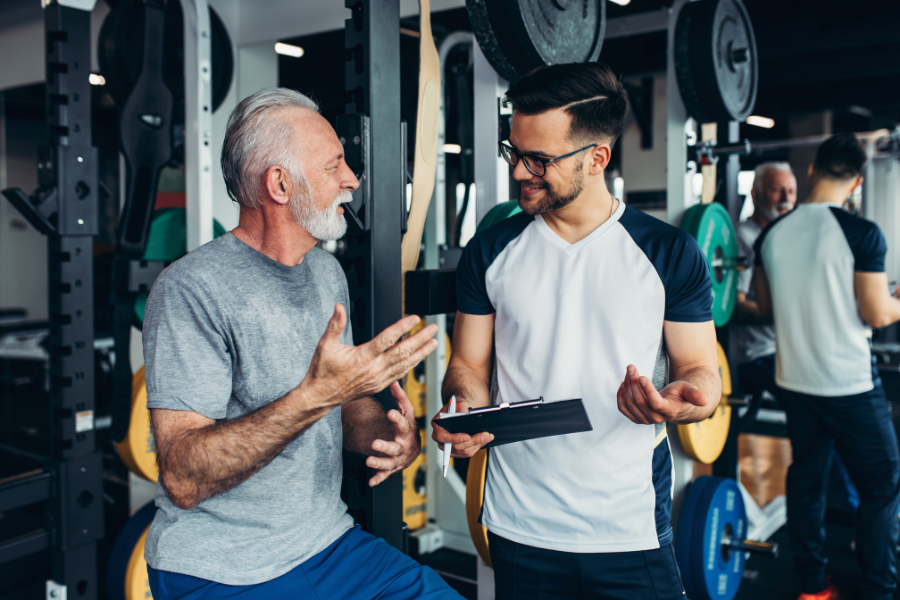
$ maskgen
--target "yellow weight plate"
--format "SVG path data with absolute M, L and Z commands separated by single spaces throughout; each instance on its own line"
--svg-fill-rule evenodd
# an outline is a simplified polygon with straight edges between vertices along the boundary
M 480 557 L 487 565 L 491 566 L 488 542 L 487 529 L 477 521 L 481 513 L 484 494 L 487 459 L 487 449 L 481 449 L 470 459 L 467 476 L 466 489 L 466 509 L 468 526 L 473 542 Z
M 403 519 L 410 530 L 415 530 L 425 526 L 427 522 L 427 501 L 424 493 L 426 460 L 426 449 L 425 432 L 420 429 L 420 440 L 422 451 L 419 455 L 403 472 Z
M 722 382 L 722 396 L 728 398 L 732 393 L 732 383 L 726 355 L 722 346 L 717 343 L 717 355 L 719 371 Z
M 152 595 L 148 580 L 147 564 L 145 560 L 144 555 L 146 540 L 149 529 L 149 525 L 142 534 L 134 548 L 130 557 L 126 573 L 125 586 L 125 594 L 126 600 L 152 600 Z
M 127 435 L 123 441 L 115 444 L 117 450 L 124 463 L 134 474 L 156 483 L 158 476 L 155 444 L 151 428 L 149 412 L 147 408 L 147 397 L 145 377 L 145 370 L 143 366 L 134 374 L 132 386 L 132 407 L 130 421 Z
M 417 419 L 426 417 L 426 398 L 427 386 L 423 376 L 421 381 L 417 378 L 414 369 L 407 373 L 404 383 L 404 391 L 412 404 L 414 411 L 414 415 Z M 452 352 L 450 338 L 445 333 L 446 355 L 446 360 L 445 369 L 449 364 L 449 359 Z M 409 335 L 413 335 L 419 331 L 424 327 L 424 321 L 421 321 L 410 331 Z
M 688 457 L 704 464 L 711 464 L 719 457 L 725 445 L 730 427 L 731 409 L 726 400 L 732 391 L 730 372 L 723 348 L 717 343 L 718 364 L 722 383 L 722 395 L 718 408 L 709 418 L 700 422 L 677 426 L 680 440 L 685 453 Z

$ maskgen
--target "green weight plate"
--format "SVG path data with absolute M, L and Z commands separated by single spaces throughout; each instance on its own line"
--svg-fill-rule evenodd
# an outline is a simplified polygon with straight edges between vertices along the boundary
M 517 200 L 510 200 L 510 201 L 498 204 L 487 213 L 477 227 L 476 232 L 477 233 L 489 228 L 503 220 L 522 212 Z
M 738 275 L 735 266 L 738 255 L 738 250 L 735 233 L 728 212 L 720 203 L 700 204 L 687 210 L 680 226 L 697 240 L 709 267 L 712 280 L 713 308 L 713 319 L 716 326 L 721 327 L 728 322 L 734 310 L 736 300 Z
M 143 260 L 170 262 L 177 260 L 186 254 L 186 210 L 182 208 L 164 208 L 155 212 L 150 228 L 147 245 Z M 133 309 L 135 326 L 141 330 L 148 294 L 141 294 L 136 297 Z M 226 233 L 225 228 L 215 219 L 213 225 L 213 238 L 218 238 Z

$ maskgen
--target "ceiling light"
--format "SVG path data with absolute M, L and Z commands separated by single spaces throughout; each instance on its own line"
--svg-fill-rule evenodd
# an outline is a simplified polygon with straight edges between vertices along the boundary
M 304 56 L 304 49 L 301 47 L 283 43 L 275 43 L 275 50 L 277 54 L 298 58 Z
M 105 85 L 106 81 L 104 77 L 99 74 L 91 73 L 89 76 L 89 83 L 92 85 L 96 85 L 100 86 Z
M 746 122 L 747 124 L 769 129 L 774 127 L 775 123 L 774 119 L 768 118 L 761 116 L 756 115 L 752 115 L 746 118 Z
M 461 154 L 461 145 L 457 144 L 443 144 L 442 151 L 446 154 Z
M 624 6 L 630 3 L 630 0 L 610 0 L 616 4 L 623 6 Z

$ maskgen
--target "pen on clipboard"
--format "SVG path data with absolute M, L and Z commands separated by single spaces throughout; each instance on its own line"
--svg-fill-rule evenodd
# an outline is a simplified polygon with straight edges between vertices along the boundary
M 444 443 L 442 467 L 443 477 L 446 478 L 448 470 L 452 448 L 452 443 Z M 448 414 L 452 414 L 456 412 L 456 399 L 454 394 L 451 398 Z

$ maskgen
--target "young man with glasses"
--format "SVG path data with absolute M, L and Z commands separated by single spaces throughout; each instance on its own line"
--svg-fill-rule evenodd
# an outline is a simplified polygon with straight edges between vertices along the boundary
M 603 180 L 613 145 L 621 133 L 628 100 L 622 85 L 604 63 L 554 65 L 534 70 L 517 82 L 507 94 L 514 108 L 511 136 L 499 148 L 521 186 L 520 213 L 476 235 L 467 245 L 457 271 L 458 312 L 454 328 L 454 347 L 443 390 L 445 400 L 456 394 L 458 411 L 542 396 L 550 401 L 582 397 L 594 431 L 509 444 L 489 450 L 482 522 L 487 528 L 498 599 L 527 598 L 682 599 L 683 589 L 671 545 L 672 464 L 665 423 L 692 423 L 709 417 L 721 397 L 711 310 L 711 284 L 708 267 L 696 242 L 684 232 L 625 205 L 611 196 Z M 435 424 L 433 438 L 440 443 L 452 442 L 454 456 L 469 457 L 492 439 L 490 433 L 452 435 Z

